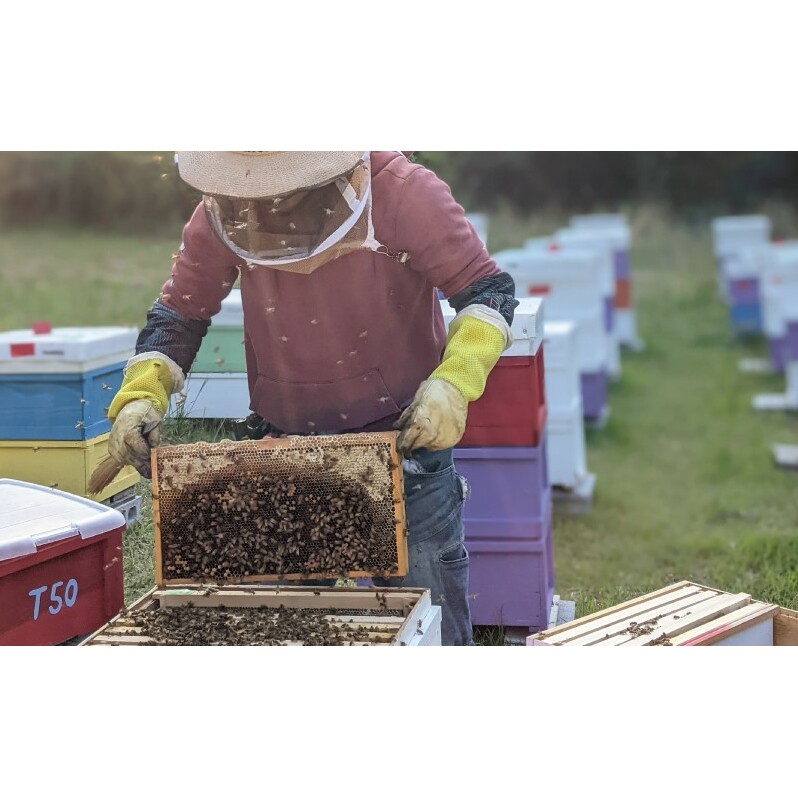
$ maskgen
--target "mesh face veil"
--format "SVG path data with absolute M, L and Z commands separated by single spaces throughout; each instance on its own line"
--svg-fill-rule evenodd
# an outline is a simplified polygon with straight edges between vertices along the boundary
M 282 195 L 247 199 L 211 194 L 204 194 L 204 204 L 211 226 L 229 248 L 251 266 L 264 266 L 301 273 L 309 273 L 343 254 L 362 248 L 377 249 L 380 245 L 374 238 L 371 216 L 371 178 L 369 153 L 363 153 L 357 164 L 347 172 L 319 185 L 304 187 Z

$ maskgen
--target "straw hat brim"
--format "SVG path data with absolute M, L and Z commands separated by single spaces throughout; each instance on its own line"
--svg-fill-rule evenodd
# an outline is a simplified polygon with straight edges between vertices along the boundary
M 328 152 L 314 151 L 178 151 L 178 168 L 181 179 L 204 194 L 213 194 L 231 197 L 252 199 L 285 195 L 299 189 L 322 185 L 353 169 L 362 157 L 364 151 L 349 152 L 337 151 Z

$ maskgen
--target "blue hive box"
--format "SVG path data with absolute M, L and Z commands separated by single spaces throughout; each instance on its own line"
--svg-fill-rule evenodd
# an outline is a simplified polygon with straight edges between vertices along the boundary
M 110 424 L 106 418 L 107 408 L 121 385 L 125 364 L 134 352 L 138 329 L 125 327 L 55 328 L 45 326 L 30 330 L 20 330 L 0 333 L 0 440 L 52 440 L 75 441 L 87 440 L 109 432 Z

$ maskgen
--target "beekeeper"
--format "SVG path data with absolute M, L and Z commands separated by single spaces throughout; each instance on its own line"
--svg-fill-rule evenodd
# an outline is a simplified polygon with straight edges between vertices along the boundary
M 468 488 L 454 470 L 452 450 L 464 433 L 469 403 L 482 395 L 489 372 L 511 342 L 510 328 L 516 303 L 513 279 L 498 269 L 448 187 L 437 175 L 398 152 L 179 151 L 178 168 L 181 178 L 203 196 L 187 225 L 170 276 L 152 307 L 108 416 L 114 422 L 108 447 L 113 458 L 149 476 L 150 448 L 158 444 L 160 424 L 173 394 L 180 391 L 212 319 L 239 278 L 243 305 L 245 346 L 252 414 L 246 423 L 255 438 L 273 432 L 304 435 L 399 430 L 398 445 L 404 461 L 409 558 L 409 575 L 383 584 L 429 588 L 442 610 L 443 645 L 471 645 L 472 631 L 468 600 L 468 561 L 460 510 Z M 457 313 L 447 336 L 436 288 L 443 293 Z

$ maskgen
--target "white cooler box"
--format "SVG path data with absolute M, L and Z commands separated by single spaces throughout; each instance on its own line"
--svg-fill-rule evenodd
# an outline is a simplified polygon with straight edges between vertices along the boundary
M 578 324 L 572 321 L 552 321 L 544 323 L 544 364 L 546 401 L 550 412 L 566 411 L 572 407 L 574 399 L 581 399 L 581 391 L 578 332 Z
M 555 488 L 572 489 L 581 484 L 588 475 L 586 457 L 585 431 L 581 395 L 572 401 L 570 408 L 549 408 L 547 420 L 547 460 L 550 483 Z

